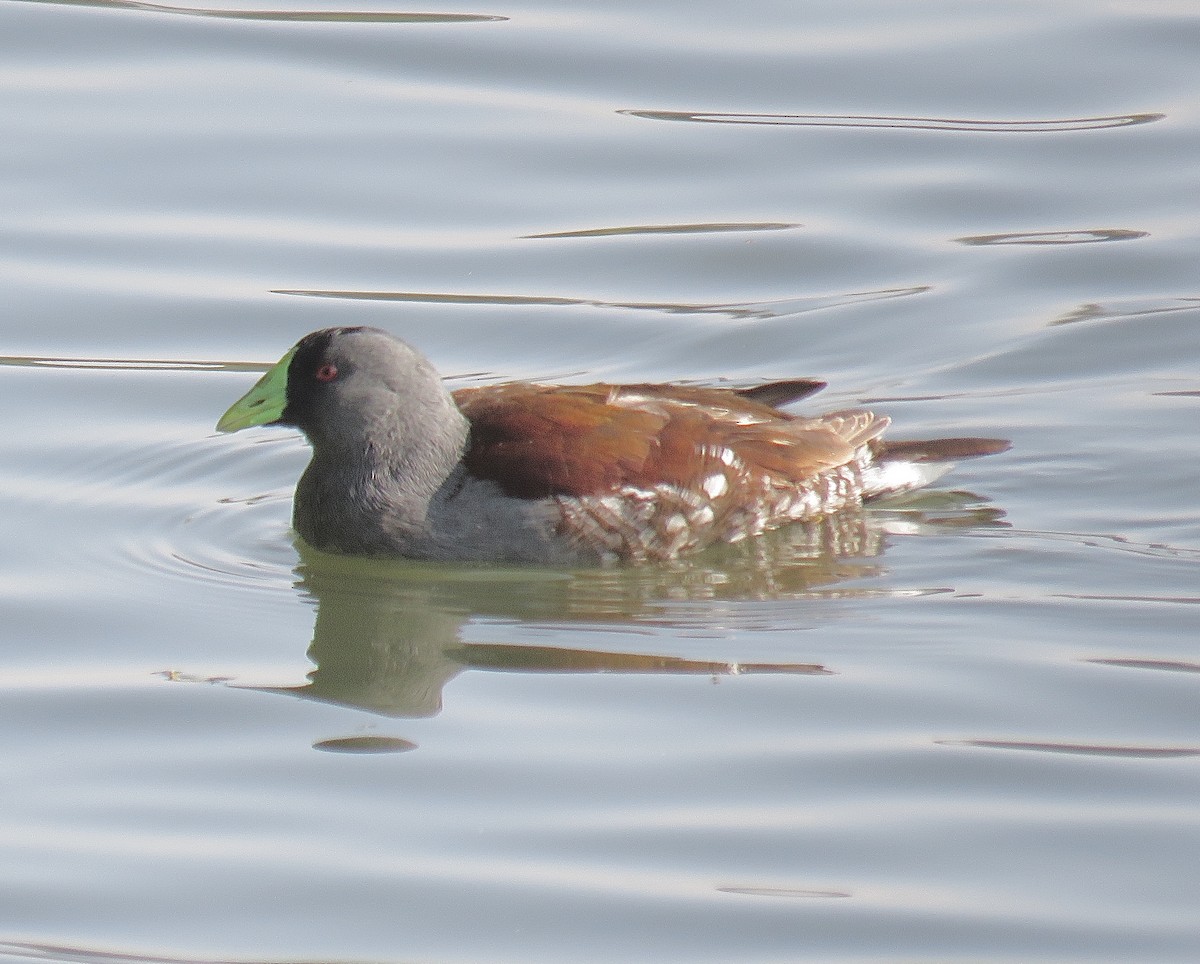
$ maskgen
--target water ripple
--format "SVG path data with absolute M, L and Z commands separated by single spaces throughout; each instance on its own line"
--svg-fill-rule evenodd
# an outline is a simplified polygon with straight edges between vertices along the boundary
M 292 485 L 230 497 L 221 493 L 244 491 L 247 482 L 229 477 L 246 468 L 227 444 L 217 445 L 211 439 L 190 445 L 189 481 L 173 486 L 172 475 L 177 475 L 179 452 L 146 453 L 141 467 L 150 475 L 142 485 L 122 490 L 114 509 L 131 517 L 122 528 L 126 536 L 94 551 L 118 556 L 118 566 L 158 578 L 169 577 L 212 583 L 240 590 L 275 592 L 293 586 L 295 555 L 288 533 Z M 285 437 L 258 443 L 267 447 L 261 468 L 267 468 L 278 459 L 291 463 L 295 439 Z M 279 466 L 280 478 L 287 478 L 287 469 Z
M 780 114 L 762 113 L 702 112 L 622 109 L 616 113 L 645 119 L 705 123 L 780 126 L 899 129 L 982 133 L 1061 133 L 1122 127 L 1150 123 L 1166 118 L 1165 113 L 1145 113 L 1092 117 L 1037 120 L 1000 120 L 869 115 Z
M 745 896 L 784 898 L 822 898 L 826 899 L 847 898 L 852 896 L 851 892 L 836 890 L 808 889 L 779 887 L 725 885 L 716 887 L 717 892 Z
M 860 303 L 923 294 L 931 290 L 929 285 L 822 296 L 806 296 L 764 302 L 714 303 L 618 302 L 576 297 L 386 291 L 314 289 L 275 289 L 272 293 L 299 296 L 356 300 L 467 305 L 517 306 L 579 306 L 651 311 L 669 314 L 718 314 L 734 319 L 769 319 Z
M 800 228 L 800 224 L 788 222 L 714 222 L 709 223 L 637 225 L 532 234 L 521 236 L 520 240 L 539 239 L 588 238 L 618 236 L 747 232 L 752 231 L 774 231 Z
M 438 24 L 507 21 L 505 16 L 457 13 L 419 13 L 372 11 L 257 10 L 186 7 L 133 0 L 22 0 L 22 2 L 82 6 L 105 9 L 122 9 L 154 13 L 237 20 L 329 23 L 338 22 L 369 23 L 434 23 Z
M 408 752 L 417 748 L 415 743 L 400 737 L 373 734 L 324 739 L 313 744 L 314 749 L 328 752 L 354 754 L 379 754 Z
M 128 359 L 97 357 L 33 356 L 0 356 L 0 366 L 84 370 L 143 371 L 217 371 L 258 372 L 267 370 L 269 364 L 208 360 L 152 359 Z
M 1200 663 L 1194 662 L 1173 660 L 1124 657 L 1108 658 L 1097 657 L 1084 660 L 1086 662 L 1101 665 L 1122 668 L 1148 669 L 1173 672 L 1194 673 L 1200 673 Z
M 1140 542 L 1123 536 L 1111 534 L 1025 529 L 1007 529 L 1006 534 L 1010 537 L 1026 537 L 1038 540 L 1066 542 L 1087 548 L 1107 549 L 1148 557 L 1179 559 L 1200 563 L 1200 549 L 1186 546 L 1177 546 L 1169 544 Z M 1174 599 L 1165 601 L 1181 601 Z
M 25 526 L 55 524 L 75 533 L 73 552 L 94 591 L 109 595 L 114 581 L 139 589 L 171 579 L 193 584 L 198 581 L 244 591 L 273 593 L 293 585 L 294 550 L 287 534 L 291 483 L 303 453 L 295 435 L 246 440 L 259 451 L 247 479 L 247 461 L 237 459 L 238 441 L 215 437 L 168 440 L 158 437 L 132 439 L 111 435 L 93 440 L 73 440 L 49 458 L 44 473 L 2 479 L 11 499 L 20 509 Z M 58 590 L 44 581 L 29 586 L 20 581 L 5 586 L 7 591 L 38 596 Z M 273 483 L 278 479 L 290 480 L 284 487 Z
M 237 964 L 242 961 L 258 964 L 272 964 L 271 960 L 257 956 L 238 959 L 228 958 L 158 955 L 146 955 L 129 950 L 123 951 L 78 945 L 68 945 L 38 942 L 0 941 L 0 957 L 54 962 L 76 964 L 221 964 Z M 304 962 L 289 957 L 290 964 L 304 964 Z M 319 964 L 315 959 L 310 964 Z
M 940 745 L 985 748 L 1109 757 L 1153 759 L 1200 756 L 1200 748 L 1117 745 L 984 739 L 966 739 L 962 740 L 935 740 Z
M 1125 229 L 1089 229 L 1087 230 L 1031 232 L 1023 233 L 1008 233 L 961 237 L 954 239 L 957 243 L 974 246 L 1005 245 L 1062 245 L 1094 243 L 1138 239 L 1148 237 L 1150 232 Z
M 1087 302 L 1050 322 L 1050 327 L 1088 321 L 1142 318 L 1184 312 L 1200 310 L 1200 298 L 1193 296 L 1156 299 L 1133 299 L 1108 302 Z

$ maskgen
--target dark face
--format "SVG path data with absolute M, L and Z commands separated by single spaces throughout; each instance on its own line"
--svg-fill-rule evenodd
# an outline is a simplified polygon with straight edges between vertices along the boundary
M 369 330 L 361 327 L 342 327 L 314 332 L 302 339 L 296 346 L 287 369 L 286 404 L 276 424 L 295 426 L 305 430 L 314 426 L 321 411 L 327 411 L 334 403 L 339 390 L 359 367 L 344 340 L 347 335 L 359 334 Z

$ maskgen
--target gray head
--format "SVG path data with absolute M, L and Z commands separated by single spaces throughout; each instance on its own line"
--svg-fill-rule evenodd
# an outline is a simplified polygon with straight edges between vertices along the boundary
M 403 341 L 378 328 L 328 328 L 308 335 L 296 345 L 287 368 L 286 402 L 277 423 L 301 428 L 318 453 L 369 444 L 410 444 L 448 420 L 453 423 L 461 419 L 436 370 L 425 357 Z
M 377 328 L 328 328 L 306 336 L 221 418 L 217 428 L 226 432 L 256 425 L 278 424 L 299 427 L 313 446 L 313 458 L 297 493 L 297 516 L 302 515 L 302 502 L 338 503 L 347 510 L 363 501 L 414 508 L 427 500 L 456 468 L 468 437 L 468 425 L 430 362 L 405 342 Z

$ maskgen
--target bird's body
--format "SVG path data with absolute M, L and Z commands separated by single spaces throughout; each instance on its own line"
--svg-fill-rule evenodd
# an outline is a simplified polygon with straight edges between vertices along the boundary
M 993 439 L 954 439 L 886 444 L 880 438 L 890 419 L 864 410 L 844 410 L 806 419 L 775 408 L 818 390 L 824 383 L 798 380 L 735 390 L 665 385 L 549 386 L 517 382 L 448 392 L 427 360 L 405 343 L 378 329 L 328 329 L 308 335 L 224 417 L 218 427 L 229 432 L 253 424 L 279 423 L 301 427 L 313 446 L 313 458 L 297 486 L 293 524 L 302 538 L 316 548 L 347 553 L 445 560 L 578 562 L 669 560 L 719 542 L 736 542 L 793 522 L 812 520 L 881 495 L 914 488 L 945 472 L 951 460 L 1004 450 L 1008 443 Z

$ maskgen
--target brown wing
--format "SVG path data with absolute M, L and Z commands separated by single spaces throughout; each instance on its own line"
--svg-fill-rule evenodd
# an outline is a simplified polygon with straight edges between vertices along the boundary
M 770 476 L 776 484 L 799 482 L 851 461 L 857 448 L 880 433 L 888 422 L 865 412 L 843 412 L 815 419 L 795 418 L 739 391 L 696 387 L 637 385 L 544 386 L 515 383 L 459 390 L 453 395 L 472 425 L 471 443 L 463 461 L 474 475 L 497 482 L 509 494 L 525 498 L 598 495 L 626 487 L 649 490 L 666 483 L 685 491 L 701 489 L 715 470 L 723 473 L 731 484 L 736 476 Z M 736 486 L 712 485 L 723 493 Z
M 642 470 L 669 416 L 662 412 L 619 408 L 608 405 L 608 386 L 551 387 L 522 383 L 458 390 L 453 396 L 471 424 L 471 440 L 463 462 L 476 477 L 493 480 L 512 496 L 532 498 L 561 494 L 587 494 L 612 489 Z

